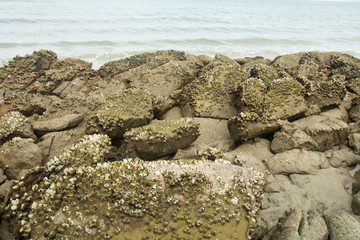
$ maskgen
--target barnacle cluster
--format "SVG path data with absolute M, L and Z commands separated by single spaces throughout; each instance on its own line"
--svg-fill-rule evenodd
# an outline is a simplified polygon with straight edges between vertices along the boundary
M 178 120 L 164 120 L 154 121 L 147 125 L 142 127 L 134 128 L 124 134 L 124 138 L 126 143 L 127 154 L 130 156 L 137 156 L 143 159 L 147 160 L 168 155 L 176 152 L 180 148 L 185 148 L 195 141 L 199 135 L 199 123 L 191 118 L 185 118 Z
M 223 151 L 217 148 L 210 147 L 199 153 L 201 159 L 204 160 L 213 160 L 213 161 L 217 159 L 222 159 L 223 155 Z
M 2 116 L 0 120 L 0 141 L 1 143 L 4 139 L 9 138 L 9 136 L 15 133 L 17 133 L 22 136 L 22 133 L 29 135 L 29 131 L 28 127 L 30 123 L 29 123 L 28 119 L 19 112 L 15 111 L 11 111 Z
M 103 130 L 112 137 L 120 137 L 128 129 L 132 127 L 136 127 L 147 124 L 153 117 L 152 104 L 153 98 L 149 91 L 140 89 L 131 88 L 122 91 L 116 94 L 109 98 L 105 104 L 100 108 L 96 114 L 97 121 Z
M 263 181 L 262 175 L 250 169 L 244 169 L 222 162 L 193 161 L 189 164 L 180 161 L 170 162 L 166 161 L 148 162 L 138 159 L 127 159 L 115 162 L 102 162 L 110 146 L 110 139 L 104 135 L 85 136 L 77 145 L 56 159 L 52 159 L 50 166 L 46 166 L 47 172 L 40 181 L 28 186 L 22 181 L 13 187 L 19 191 L 14 192 L 6 209 L 9 218 L 13 218 L 18 229 L 23 238 L 30 239 L 182 239 L 241 239 L 250 238 L 255 215 L 259 209 L 260 199 L 262 195 Z M 226 172 L 223 179 L 215 176 L 219 171 Z M 57 169 L 57 162 L 61 162 L 64 166 Z

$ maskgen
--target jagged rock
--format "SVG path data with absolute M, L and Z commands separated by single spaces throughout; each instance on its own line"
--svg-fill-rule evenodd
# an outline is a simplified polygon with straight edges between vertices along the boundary
M 234 144 L 230 136 L 229 132 L 227 128 L 227 120 L 216 119 L 206 118 L 194 118 L 194 120 L 200 123 L 199 132 L 200 130 L 200 135 L 197 139 L 193 144 L 194 146 L 198 146 L 199 149 L 202 149 L 204 146 L 217 148 L 225 152 L 229 150 Z
M 262 175 L 252 170 L 235 166 L 225 162 L 193 161 L 183 162 L 179 161 L 169 163 L 165 161 L 148 162 L 137 159 L 126 159 L 122 161 L 108 162 L 102 162 L 110 149 L 110 139 L 105 135 L 93 135 L 85 137 L 76 145 L 58 157 L 50 161 L 44 169 L 45 174 L 33 185 L 26 184 L 28 179 L 24 179 L 24 183 L 15 185 L 14 190 L 19 189 L 13 195 L 7 209 L 6 216 L 11 225 L 14 232 L 21 232 L 22 237 L 42 238 L 66 236 L 75 231 L 79 233 L 78 238 L 87 238 L 91 234 L 96 237 L 103 233 L 120 239 L 148 237 L 152 239 L 158 237 L 172 238 L 215 236 L 222 239 L 247 239 L 248 231 L 252 233 L 260 201 L 264 182 Z M 69 221 L 69 214 L 74 224 L 60 231 L 56 230 Z M 210 224 L 216 224 L 216 230 L 205 228 Z M 42 206 L 52 209 L 52 211 L 45 213 Z M 25 202 L 31 207 L 25 209 L 21 208 Z M 28 224 L 31 217 L 39 221 Z M 49 222 L 43 222 L 49 217 L 53 220 Z M 25 191 L 30 198 L 23 198 Z M 22 217 L 21 222 L 17 217 L 20 213 Z M 63 200 L 68 198 L 69 205 Z M 207 217 L 210 213 L 211 218 Z
M 266 186 L 265 190 L 270 190 L 273 192 L 265 192 L 260 213 L 267 221 L 270 227 L 274 226 L 277 222 L 279 217 L 284 216 L 284 214 L 288 209 L 297 207 L 305 211 L 311 210 L 316 210 L 322 214 L 331 214 L 343 209 L 350 211 L 352 198 L 347 192 L 343 184 L 345 182 L 354 182 L 353 178 L 348 176 L 348 169 L 330 168 L 318 170 L 316 174 L 312 175 L 294 174 L 290 174 L 289 176 L 279 175 L 274 175 L 275 179 L 269 184 L 273 186 Z
M 59 118 L 54 119 L 37 121 L 32 124 L 34 132 L 39 135 L 44 135 L 45 133 L 59 131 L 75 127 L 83 120 L 83 116 L 80 114 L 74 114 L 70 115 L 66 115 Z
M 174 153 L 179 149 L 186 148 L 198 138 L 199 134 L 199 123 L 191 119 L 187 118 L 186 119 L 176 120 L 157 120 L 148 125 L 130 130 L 123 135 L 126 143 L 126 156 L 139 157 L 145 160 L 150 160 L 169 155 Z
M 360 215 L 360 192 L 359 192 L 355 194 L 352 201 L 352 205 L 351 206 L 354 213 L 354 214 L 359 215 Z
M 315 115 L 317 116 L 311 116 L 294 121 L 293 124 L 296 127 L 307 133 L 313 140 L 313 141 L 317 143 L 317 150 L 324 151 L 330 149 L 334 146 L 338 145 L 346 141 L 349 132 L 349 128 L 348 124 L 338 119 L 332 118 L 325 116 Z
M 271 143 L 271 149 L 274 153 L 278 153 L 290 150 L 300 148 L 298 149 L 312 150 L 316 150 L 317 148 L 317 143 L 313 141 L 313 139 L 307 134 L 303 131 L 295 127 L 291 124 L 288 122 L 282 122 L 281 125 L 281 131 L 276 132 Z
M 360 239 L 360 223 L 358 219 L 352 215 L 347 212 L 343 211 L 334 214 L 327 217 L 326 220 L 328 224 L 329 233 L 329 239 L 332 240 L 355 240 Z
M 345 122 L 348 122 L 348 115 L 345 109 L 341 108 L 335 108 L 324 112 L 322 112 L 318 115 L 326 116 L 330 118 L 333 118 L 341 120 Z
M 340 167 L 349 167 L 354 166 L 360 163 L 360 155 L 356 154 L 347 147 L 345 146 L 341 146 L 338 148 L 334 148 L 330 150 L 325 153 L 329 160 L 330 165 L 335 168 Z
M 213 58 L 209 56 L 205 55 L 198 55 L 197 57 L 203 64 L 205 66 L 212 62 L 213 60 Z
M 237 63 L 231 65 L 222 63 L 207 71 L 201 76 L 183 88 L 183 93 L 181 96 L 181 101 L 182 115 L 190 117 L 206 117 L 227 119 L 237 114 L 237 111 L 232 102 L 233 95 L 232 93 L 236 82 L 244 80 L 246 76 L 244 72 L 241 71 L 240 67 Z
M 9 141 L 4 144 L 0 149 L 0 166 L 4 169 L 7 176 L 11 179 L 18 179 L 21 170 L 25 169 L 29 169 L 38 166 L 42 165 L 44 157 L 42 152 L 40 148 L 34 143 L 32 139 L 24 139 L 16 137 Z
M 88 133 L 99 131 L 108 134 L 112 138 L 120 138 L 128 130 L 134 127 L 138 127 L 147 124 L 153 117 L 153 113 L 152 106 L 153 98 L 149 91 L 140 89 L 126 89 L 117 94 L 116 94 L 109 98 L 105 104 L 97 111 L 95 117 L 91 119 L 88 123 L 89 126 L 87 130 Z
M 30 123 L 29 120 L 20 113 L 15 111 L 11 111 L 4 115 L 0 118 L 0 144 L 2 144 L 9 140 L 10 140 L 15 137 L 30 138 L 36 139 L 36 136 L 34 134 Z
M 46 110 L 52 103 L 53 101 L 51 97 L 49 96 L 36 93 L 22 93 L 24 92 L 17 94 L 17 99 L 16 99 L 12 108 L 12 110 L 17 111 L 18 111 L 25 116 L 29 117 L 33 115 L 34 114 L 43 114 Z
M 268 167 L 272 174 L 291 174 L 295 173 L 302 174 L 313 174 L 317 173 L 319 169 L 329 167 L 328 161 L 324 153 L 319 152 L 302 150 L 298 149 L 295 149 L 287 151 L 275 155 L 267 161 Z
M 279 223 L 268 232 L 262 240 L 328 240 L 328 230 L 325 221 L 317 211 L 302 212 L 299 208 L 295 208 L 290 210 L 287 216 L 281 219 Z

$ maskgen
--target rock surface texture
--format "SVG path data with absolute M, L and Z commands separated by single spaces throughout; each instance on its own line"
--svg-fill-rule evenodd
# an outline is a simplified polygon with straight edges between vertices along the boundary
M 144 53 L 107 63 L 98 70 L 92 69 L 91 63 L 76 59 L 59 60 L 54 52 L 42 50 L 23 57 L 18 56 L 0 69 L 0 239 L 191 239 L 340 240 L 360 239 L 360 154 L 360 60 L 345 54 L 334 52 L 306 52 L 281 56 L 272 61 L 259 57 L 255 58 L 233 59 L 217 53 L 214 58 L 194 55 L 172 50 Z

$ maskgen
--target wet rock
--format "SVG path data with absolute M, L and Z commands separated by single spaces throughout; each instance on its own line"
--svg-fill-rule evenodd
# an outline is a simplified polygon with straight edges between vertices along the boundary
M 348 124 L 338 119 L 332 118 L 325 116 L 315 115 L 317 116 L 311 116 L 297 120 L 293 122 L 294 126 L 307 133 L 313 140 L 313 141 L 317 143 L 317 150 L 322 151 L 327 150 L 346 141 L 348 135 L 349 129 Z
M 83 120 L 83 116 L 80 114 L 74 114 L 70 115 L 66 115 L 59 118 L 52 119 L 48 120 L 43 120 L 37 121 L 32 124 L 34 130 L 36 134 L 40 135 L 44 135 L 45 133 L 59 131 L 75 127 Z
M 237 111 L 232 101 L 233 97 L 232 93 L 236 82 L 244 80 L 246 76 L 244 72 L 241 71 L 240 67 L 237 63 L 231 65 L 222 63 L 207 71 L 201 76 L 183 88 L 183 93 L 181 96 L 181 106 L 183 115 L 189 117 L 206 117 L 227 119 L 237 114 Z
M 358 219 L 352 215 L 347 212 L 343 211 L 342 211 L 329 216 L 326 219 L 328 224 L 329 232 L 329 239 L 332 240 L 352 240 L 359 239 L 360 237 L 360 223 Z
M 37 166 L 41 166 L 43 164 L 43 160 L 44 156 L 40 148 L 34 143 L 32 139 L 22 139 L 17 137 L 7 142 L 0 148 L 0 163 L 1 167 L 5 170 L 6 175 L 11 179 L 18 179 L 20 171 L 24 169 L 29 169 Z
M 120 138 L 128 130 L 134 127 L 138 127 L 147 124 L 153 117 L 152 102 L 153 98 L 147 90 L 135 89 L 129 89 L 121 91 L 121 92 L 110 97 L 104 105 L 96 112 L 95 116 L 88 123 L 88 127 L 87 132 L 90 133 L 94 131 L 97 132 L 103 132 L 107 134 L 112 138 Z
M 302 174 L 313 174 L 317 173 L 319 169 L 329 167 L 329 164 L 325 154 L 321 153 L 322 152 L 308 151 L 299 149 L 296 149 L 283 152 L 275 155 L 267 161 L 268 167 L 272 174 L 291 174 L 295 173 Z
M 14 187 L 20 190 L 15 193 L 7 208 L 7 218 L 13 227 L 13 231 L 25 237 L 33 238 L 55 236 L 67 236 L 74 231 L 78 233 L 78 238 L 87 238 L 91 233 L 95 237 L 104 235 L 119 238 L 139 238 L 148 237 L 152 239 L 158 237 L 172 238 L 216 236 L 220 238 L 229 239 L 239 238 L 246 239 L 249 233 L 253 231 L 255 219 L 259 206 L 264 182 L 261 174 L 249 169 L 238 167 L 225 162 L 192 161 L 184 162 L 180 161 L 169 163 L 167 161 L 147 162 L 137 159 L 126 159 L 114 162 L 102 162 L 110 149 L 110 139 L 104 135 L 91 135 L 83 138 L 79 143 L 57 158 L 50 161 L 44 169 L 47 175 L 35 184 L 29 186 L 25 185 L 20 189 L 19 184 Z M 26 200 L 23 196 L 25 191 L 31 197 L 27 204 L 29 207 L 24 209 L 20 208 Z M 42 212 L 44 204 L 53 211 L 46 213 Z M 23 215 L 22 222 L 16 218 L 19 214 Z M 217 229 L 207 229 L 208 225 L 214 225 Z M 36 222 L 30 221 L 37 218 Z
M 295 149 L 316 150 L 317 148 L 317 143 L 313 141 L 313 139 L 307 134 L 303 131 L 297 128 L 293 125 L 288 122 L 283 121 L 285 122 L 281 122 L 281 131 L 276 132 L 271 143 L 271 149 L 274 153 L 278 153 L 283 152 L 289 150 Z
M 263 240 L 296 240 L 294 239 L 303 240 L 324 240 L 328 239 L 328 230 L 325 221 L 317 211 L 302 212 L 299 208 L 294 208 L 296 209 L 291 209 L 286 217 L 280 219 L 280 222 L 267 233 Z
M 186 119 L 176 120 L 164 120 L 154 121 L 150 124 L 142 127 L 132 129 L 124 134 L 124 138 L 126 143 L 126 152 L 128 156 L 136 156 L 146 160 L 151 160 L 169 155 L 174 153 L 179 149 L 186 148 L 198 138 L 199 134 L 199 123 L 191 119 L 187 118 Z
M 9 140 L 10 140 L 15 137 L 30 138 L 36 139 L 36 136 L 34 134 L 30 123 L 29 120 L 20 113 L 15 111 L 11 111 L 4 115 L 0 118 L 0 143 L 2 144 Z
M 351 205 L 352 197 L 349 195 L 344 187 L 343 183 L 353 181 L 353 178 L 348 177 L 348 169 L 332 168 L 331 167 L 326 169 L 320 169 L 315 175 L 291 174 L 289 176 L 279 175 L 274 175 L 275 179 L 270 184 L 274 186 L 266 186 L 265 189 L 272 190 L 272 192 L 265 192 L 262 204 L 262 209 L 259 214 L 266 219 L 270 227 L 274 226 L 278 221 L 278 218 L 284 215 L 288 209 L 298 207 L 304 211 L 315 210 L 322 214 L 331 214 L 344 209 L 351 212 Z

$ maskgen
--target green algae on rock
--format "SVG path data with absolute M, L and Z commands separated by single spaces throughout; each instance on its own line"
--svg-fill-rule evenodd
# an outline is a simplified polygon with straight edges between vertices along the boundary
M 22 181 L 14 186 L 14 192 L 6 209 L 8 216 L 13 223 L 13 231 L 19 231 L 23 238 L 32 239 L 171 239 L 192 239 L 196 238 L 215 239 L 249 239 L 256 222 L 255 217 L 260 206 L 264 182 L 263 175 L 253 170 L 235 166 L 223 161 L 218 162 L 196 161 L 189 163 L 178 161 L 169 163 L 166 161 L 148 162 L 137 159 L 125 159 L 120 162 L 102 162 L 110 147 L 110 139 L 105 135 L 84 136 L 80 142 L 58 158 L 54 158 L 46 167 L 46 174 L 37 182 L 29 186 Z
M 152 107 L 153 97 L 147 90 L 137 89 L 126 89 L 110 97 L 104 105 L 96 112 L 95 116 L 88 123 L 88 133 L 93 128 L 95 128 L 95 132 L 103 132 L 107 134 L 112 138 L 120 138 L 129 128 L 138 127 L 147 124 L 153 117 L 153 112 Z
M 179 149 L 187 147 L 197 139 L 199 135 L 199 128 L 200 124 L 191 118 L 186 118 L 178 120 L 156 120 L 145 126 L 137 128 L 134 128 L 124 134 L 124 138 L 126 143 L 126 152 L 128 156 L 139 157 L 145 160 L 151 160 L 169 155 L 174 153 Z
M 16 111 L 11 111 L 4 115 L 0 118 L 0 144 L 12 139 L 12 138 L 17 136 L 25 138 L 31 138 L 36 139 L 36 137 L 33 132 L 32 128 L 28 119 L 20 113 Z

